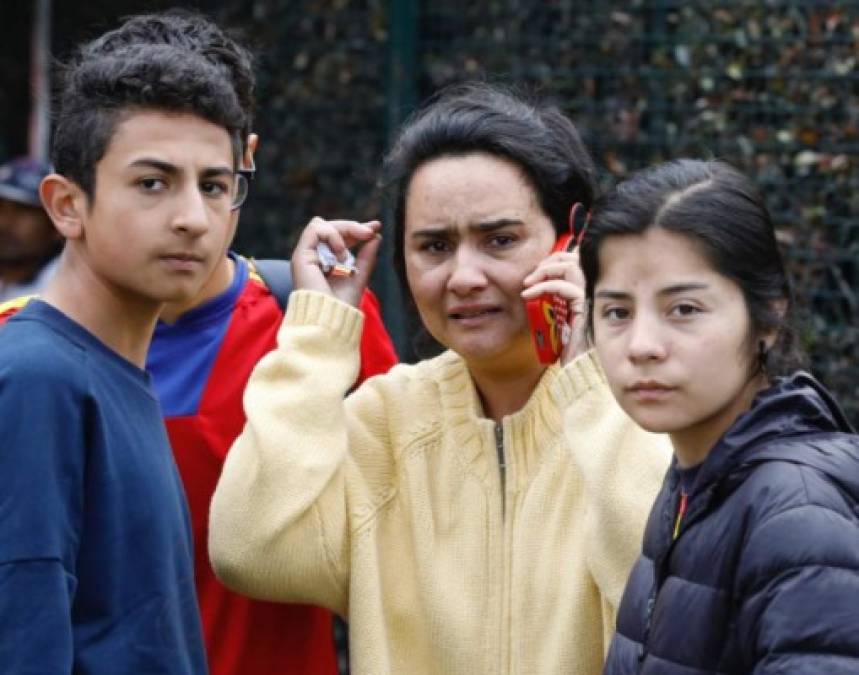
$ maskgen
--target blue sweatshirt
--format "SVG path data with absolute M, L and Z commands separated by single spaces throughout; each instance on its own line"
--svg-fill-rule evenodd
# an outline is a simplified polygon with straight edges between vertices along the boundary
M 0 671 L 22 675 L 80 674 L 143 675 L 199 674 L 207 671 L 194 589 L 191 537 L 185 498 L 148 376 L 57 310 L 40 301 L 33 301 L 0 330 Z

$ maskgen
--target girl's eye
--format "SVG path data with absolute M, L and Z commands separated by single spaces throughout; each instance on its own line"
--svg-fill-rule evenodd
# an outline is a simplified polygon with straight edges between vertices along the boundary
M 619 322 L 629 318 L 630 312 L 627 308 L 615 306 L 607 306 L 602 310 L 601 315 L 603 318 L 610 322 Z
M 670 313 L 675 316 L 684 318 L 692 316 L 701 312 L 700 308 L 690 303 L 680 303 L 671 308 Z
M 145 192 L 157 192 L 166 189 L 167 183 L 163 179 L 154 177 L 146 177 L 138 180 L 138 184 Z

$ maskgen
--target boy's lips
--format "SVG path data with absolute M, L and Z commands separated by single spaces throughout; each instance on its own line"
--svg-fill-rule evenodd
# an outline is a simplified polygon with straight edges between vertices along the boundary
M 196 269 L 205 261 L 205 257 L 200 253 L 188 251 L 172 251 L 159 256 L 159 259 L 165 263 L 172 269 L 183 271 L 190 271 Z

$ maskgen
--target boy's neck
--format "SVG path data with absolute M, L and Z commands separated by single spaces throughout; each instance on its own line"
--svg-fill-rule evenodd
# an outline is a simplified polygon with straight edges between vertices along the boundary
M 108 347 L 139 368 L 144 369 L 148 350 L 162 304 L 130 294 L 123 294 L 103 283 L 80 265 L 76 265 L 64 253 L 56 273 L 40 297 L 91 333 Z
M 198 293 L 188 301 L 167 302 L 162 308 L 158 318 L 165 323 L 173 324 L 183 315 L 201 305 L 205 302 L 216 297 L 228 289 L 233 281 L 235 273 L 235 264 L 232 258 L 225 254 L 207 281 Z

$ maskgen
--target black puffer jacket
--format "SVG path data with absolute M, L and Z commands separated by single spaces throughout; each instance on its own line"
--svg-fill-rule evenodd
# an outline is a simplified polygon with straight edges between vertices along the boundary
M 678 476 L 673 466 L 653 507 L 645 532 L 643 554 L 634 566 L 619 611 L 617 626 L 604 673 L 608 675 L 786 674 L 793 675 L 859 675 L 859 439 L 827 392 L 811 376 L 799 372 L 759 394 L 751 410 L 740 417 L 710 452 L 689 493 L 687 510 L 676 541 L 671 537 L 679 500 Z

